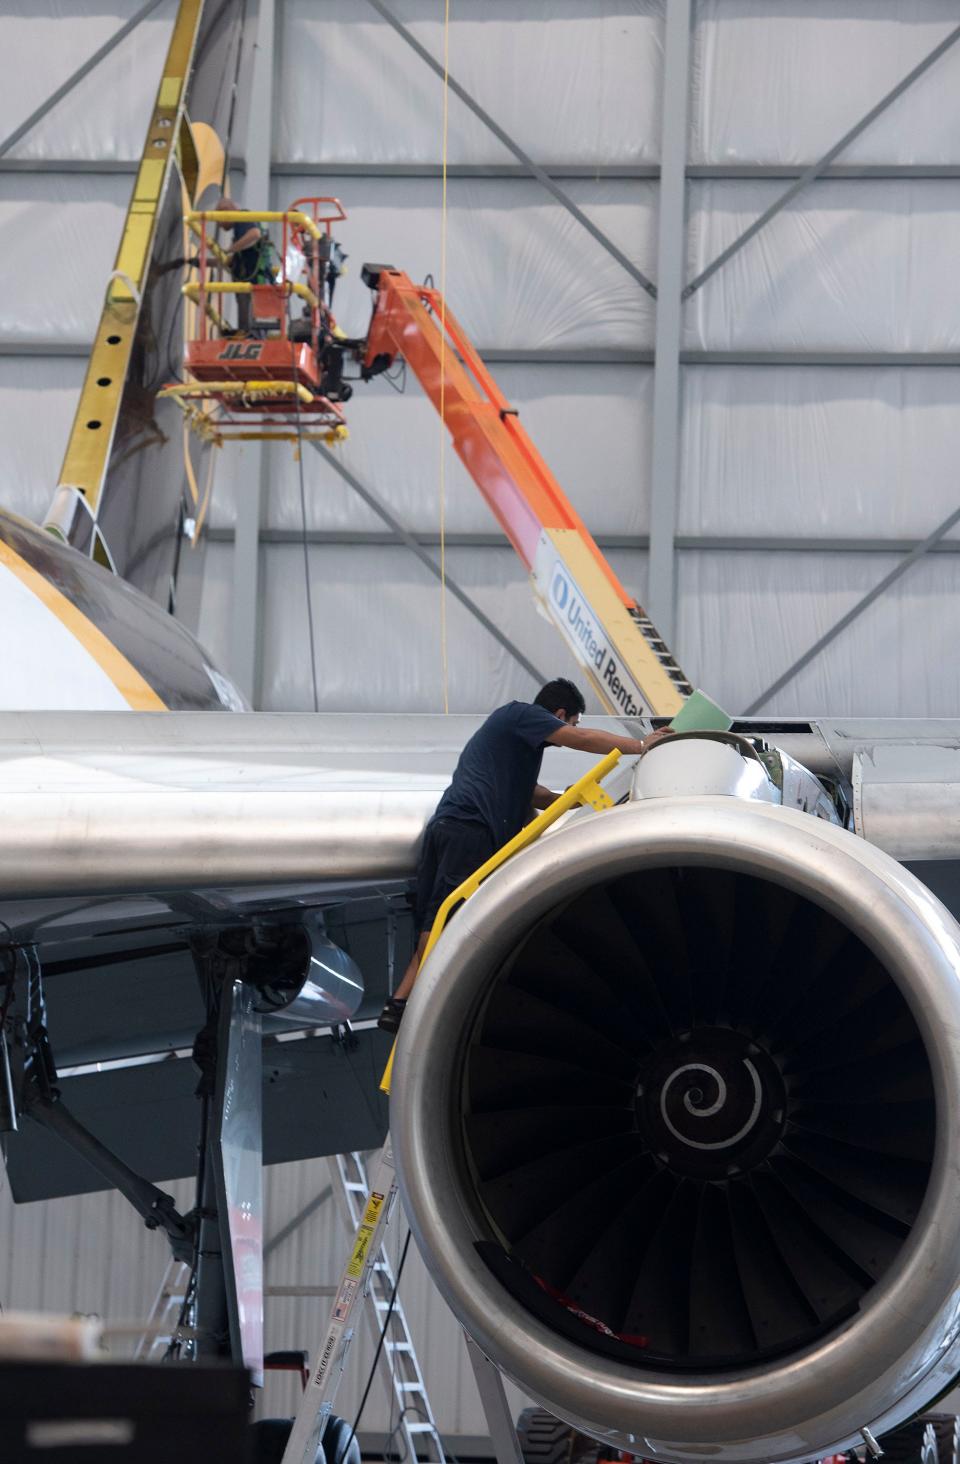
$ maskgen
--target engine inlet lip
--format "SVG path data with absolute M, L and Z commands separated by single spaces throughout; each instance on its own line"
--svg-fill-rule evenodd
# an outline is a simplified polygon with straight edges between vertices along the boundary
M 721 798 L 683 798 L 625 806 L 557 832 L 496 873 L 451 924 L 416 988 L 399 1043 L 391 1118 L 398 1172 L 410 1222 L 444 1296 L 483 1350 L 554 1411 L 621 1440 L 646 1439 L 663 1456 L 681 1458 L 708 1448 L 714 1458 L 743 1460 L 747 1439 L 751 1458 L 806 1458 L 853 1441 L 864 1422 L 891 1427 L 928 1401 L 960 1358 L 955 1281 L 960 1265 L 960 1177 L 950 1165 L 945 1136 L 960 1131 L 960 929 L 934 895 L 892 859 L 849 833 L 793 811 Z M 489 978 L 525 932 L 553 906 L 598 880 L 664 864 L 713 865 L 784 884 L 834 914 L 874 952 L 904 994 L 928 1053 L 938 1114 L 937 1139 L 927 1192 L 917 1220 L 895 1263 L 865 1298 L 859 1313 L 812 1347 L 781 1362 L 678 1382 L 595 1356 L 532 1319 L 494 1279 L 472 1248 L 481 1231 L 459 1142 L 458 1104 L 466 1040 Z

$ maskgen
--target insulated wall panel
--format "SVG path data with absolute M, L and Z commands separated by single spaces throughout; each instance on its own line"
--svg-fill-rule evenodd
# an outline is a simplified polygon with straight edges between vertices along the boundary
M 686 302 L 684 344 L 688 348 L 875 351 L 944 351 L 960 349 L 960 314 L 943 306 L 952 293 L 956 259 L 960 250 L 960 180 L 836 181 L 815 182 L 759 232 Z M 783 191 L 783 182 L 714 181 L 691 184 L 687 277 L 694 277 L 745 230 Z
M 647 367 L 503 364 L 490 368 L 539 451 L 594 534 L 644 534 L 648 519 L 652 371 Z M 448 532 L 498 533 L 496 521 L 453 448 L 446 428 L 410 373 L 402 395 L 382 379 L 358 387 L 346 408 L 351 437 L 335 450 L 337 458 L 382 499 L 407 527 L 418 533 L 440 532 L 440 443 L 445 442 L 445 525 Z M 308 527 L 336 531 L 384 529 L 381 521 L 315 452 L 307 447 L 302 462 Z M 295 530 L 301 529 L 300 467 L 290 449 L 271 451 L 267 526 Z M 219 473 L 217 513 L 227 516 L 228 474 Z
M 27 159 L 135 159 L 141 155 L 146 127 L 159 82 L 159 71 L 177 9 L 176 0 L 166 0 L 142 22 L 11 149 L 10 157 Z M 4 55 L 17 63 L 6 67 L 0 102 L 0 138 L 7 137 L 142 7 L 143 0 L 6 0 L 0 15 L 0 46 Z
M 460 0 L 451 10 L 449 72 L 526 152 L 540 163 L 638 163 L 657 159 L 659 137 L 662 5 L 651 0 Z M 276 155 L 285 161 L 440 162 L 442 150 L 442 89 L 440 80 L 372 8 L 355 0 L 288 0 L 283 9 Z M 515 163 L 514 157 L 456 97 L 450 96 L 448 156 L 453 163 Z M 391 0 L 394 14 L 439 62 L 443 54 L 443 7 L 430 0 Z
M 439 581 L 404 547 L 310 546 L 309 559 L 320 710 L 433 712 L 443 710 L 443 646 Z M 303 548 L 298 545 L 268 545 L 263 554 L 264 685 L 261 706 L 266 710 L 307 710 L 313 707 Z M 585 682 L 554 626 L 539 614 L 524 573 L 511 549 L 457 549 L 446 552 L 447 572 L 547 678 L 563 674 Z M 528 675 L 460 603 L 447 596 L 446 642 L 449 710 L 463 712 L 483 711 L 514 697 L 529 697 L 537 689 Z M 609 557 L 626 585 L 642 598 L 645 578 L 645 554 L 621 551 Z M 600 709 L 590 694 L 587 708 Z
M 218 543 L 207 543 L 204 548 L 203 572 L 197 628 L 197 637 L 208 653 L 214 666 L 226 670 L 231 668 L 231 630 L 233 599 L 233 545 Z M 190 553 L 189 545 L 184 545 L 184 556 Z
M 68 174 L 13 174 L 0 178 L 0 235 L 11 243 L 0 254 L 0 298 L 3 302 L 0 337 L 4 343 L 66 343 L 88 345 L 95 332 L 134 180 L 127 176 L 95 176 Z
M 613 258 L 536 181 L 521 179 L 453 179 L 447 184 L 447 302 L 478 348 L 572 349 L 649 347 L 653 340 L 654 302 Z M 334 305 L 338 321 L 348 335 L 364 335 L 370 319 L 370 296 L 359 275 L 364 261 L 393 264 L 418 282 L 429 274 L 439 283 L 442 229 L 440 180 L 412 178 L 343 180 L 338 190 L 349 217 L 336 233 L 349 255 L 349 273 L 338 284 Z M 656 248 L 655 186 L 625 179 L 568 179 L 568 191 L 585 213 L 644 271 L 652 271 Z M 298 197 L 321 192 L 320 179 L 284 177 L 274 181 L 275 206 L 282 208 Z
M 679 533 L 686 535 L 751 535 L 815 537 L 924 537 L 960 504 L 960 369 L 950 368 L 711 367 L 685 367 Z
M 59 358 L 0 358 L 0 440 L 3 444 L 3 479 L 0 498 L 3 507 L 34 521 L 41 520 L 51 504 L 85 368 L 83 359 Z
M 697 0 L 695 11 L 690 159 L 695 162 L 757 162 L 810 163 L 824 153 L 951 32 L 960 18 L 954 0 L 842 0 L 790 5 L 772 0 Z M 901 163 L 956 163 L 960 110 L 960 49 L 959 45 L 946 54 L 856 140 L 838 162 Z
M 732 712 L 742 711 L 899 562 L 893 555 L 729 552 L 688 552 L 680 555 L 677 651 L 687 673 Z M 786 716 L 956 716 L 960 701 L 960 663 L 955 652 L 960 630 L 960 554 L 932 554 L 915 565 L 763 708 L 764 713 Z

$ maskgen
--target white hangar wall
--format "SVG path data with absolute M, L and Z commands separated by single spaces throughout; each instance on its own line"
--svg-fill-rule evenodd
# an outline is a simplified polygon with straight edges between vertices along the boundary
M 815 180 L 683 307 L 674 648 L 690 676 L 740 711 L 959 505 L 960 323 L 952 299 L 960 232 L 960 45 L 892 105 L 837 161 L 861 174 Z M 516 173 L 511 155 L 451 97 L 447 294 L 564 486 L 633 592 L 647 595 L 652 483 L 654 302 L 537 184 Z M 6 452 L 5 503 L 39 519 L 52 492 L 175 5 L 167 0 L 0 162 L 0 436 Z M 951 31 L 954 0 L 693 0 L 685 260 L 689 280 Z M 450 71 L 644 271 L 656 280 L 664 9 L 644 0 L 453 0 Z M 346 329 L 362 331 L 369 303 L 358 274 L 365 257 L 437 276 L 440 256 L 440 83 L 364 0 L 277 0 L 273 204 L 311 193 L 339 193 L 351 215 L 342 236 L 351 260 L 336 303 Z M 381 524 L 325 463 L 308 453 L 303 468 L 320 701 L 325 709 L 437 710 L 442 703 L 438 586 L 407 550 L 384 541 Z M 958 543 L 952 536 L 921 560 L 772 701 L 770 712 L 958 715 Z M 0 1304 L 100 1312 L 118 1320 L 145 1315 L 163 1267 L 163 1249 L 116 1197 L 97 1196 L 16 1209 L 0 1191 Z M 259 597 L 260 705 L 284 710 L 311 706 L 299 466 L 283 447 L 270 453 L 262 509 Z M 438 552 L 440 435 L 436 417 L 411 380 L 403 397 L 382 380 L 356 393 L 341 461 Z M 8 0 L 0 17 L 3 54 L 17 56 L 0 95 L 1 139 L 138 9 L 138 0 Z M 529 658 L 546 671 L 572 668 L 553 631 L 535 612 L 521 568 L 452 453 L 446 455 L 448 569 Z M 405 1293 L 445 1431 L 461 1437 L 485 1431 L 453 1325 L 413 1260 Z M 531 690 L 528 676 L 458 604 L 448 605 L 450 707 L 477 710 Z M 233 537 L 243 456 L 220 464 L 206 560 L 201 635 L 226 664 L 236 598 Z M 327 1205 L 270 1257 L 269 1283 L 326 1282 L 340 1260 L 339 1232 Z M 276 1234 L 326 1182 L 321 1164 L 270 1170 L 268 1235 Z M 309 1345 L 316 1333 L 316 1305 L 278 1298 L 267 1313 L 270 1345 Z M 393 10 L 435 57 L 443 50 L 439 0 L 393 0 Z M 271 1408 L 293 1406 L 288 1384 L 271 1380 Z M 353 1408 L 362 1361 L 341 1404 Z M 378 1400 L 366 1426 L 389 1426 Z
M 674 647 L 689 674 L 739 711 L 955 507 L 960 342 L 949 300 L 958 236 L 957 49 L 949 51 L 850 146 L 838 163 L 861 174 L 815 180 L 684 305 Z M 502 144 L 452 96 L 449 128 L 448 295 L 565 487 L 635 593 L 647 593 L 655 304 L 536 182 L 523 176 Z M 0 421 L 8 451 L 8 501 L 31 517 L 44 510 L 131 181 L 129 172 L 174 6 L 167 0 L 0 162 L 0 228 L 15 245 L 0 256 Z M 692 278 L 839 136 L 951 31 L 951 0 L 884 0 L 802 8 L 778 0 L 694 0 L 691 60 L 685 269 Z M 655 279 L 664 17 L 656 0 L 458 0 L 450 31 L 450 71 L 642 269 Z M 358 274 L 364 258 L 390 259 L 418 278 L 440 268 L 441 84 L 365 0 L 277 0 L 273 202 L 334 190 L 350 211 L 342 239 L 352 258 L 336 305 L 347 330 L 363 330 L 369 303 Z M 406 550 L 380 542 L 383 528 L 327 465 L 310 453 L 303 465 L 321 706 L 433 709 L 442 705 L 438 587 Z M 952 626 L 959 559 L 948 536 L 767 705 L 770 712 L 955 713 L 960 687 L 940 642 Z M 298 467 L 284 448 L 269 453 L 259 582 L 260 704 L 272 708 L 311 706 Z M 439 422 L 410 380 L 403 400 L 382 380 L 356 392 L 342 461 L 429 542 L 439 536 Z M 447 453 L 446 516 L 450 568 L 537 667 L 571 669 L 563 647 L 531 607 L 521 570 L 452 452 Z M 40 0 L 7 7 L 0 35 L 28 64 L 12 69 L 0 105 L 0 125 L 6 133 L 136 8 L 132 0 Z M 448 608 L 450 706 L 475 709 L 530 690 L 529 676 L 454 602 Z M 220 463 L 200 632 L 214 653 L 229 660 L 234 587 L 232 536 L 237 459 Z M 442 11 L 430 0 L 395 0 L 395 14 L 435 57 L 442 53 Z

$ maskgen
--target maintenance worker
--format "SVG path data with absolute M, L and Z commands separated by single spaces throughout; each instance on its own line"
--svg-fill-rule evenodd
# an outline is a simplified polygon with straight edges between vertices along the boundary
M 222 247 L 229 260 L 231 277 L 234 282 L 254 285 L 273 283 L 276 273 L 272 263 L 273 245 L 266 230 L 257 222 L 240 221 L 235 223 L 221 223 L 217 226 L 220 231 L 232 230 L 233 242 Z M 237 294 L 237 333 L 245 335 L 251 331 L 251 295 L 247 292 Z M 216 211 L 239 211 L 239 205 L 230 197 L 224 194 L 216 205 Z
M 397 1032 L 436 916 L 441 903 L 529 821 L 534 810 L 546 809 L 559 795 L 539 784 L 538 777 L 545 745 L 558 745 L 601 756 L 615 749 L 626 754 L 641 755 L 670 732 L 665 728 L 640 739 L 577 726 L 586 706 L 581 692 L 571 681 L 559 677 L 543 687 L 532 703 L 513 701 L 493 711 L 465 745 L 448 786 L 425 830 L 418 866 L 415 900 L 416 947 L 401 982 L 380 1013 L 378 1027 Z

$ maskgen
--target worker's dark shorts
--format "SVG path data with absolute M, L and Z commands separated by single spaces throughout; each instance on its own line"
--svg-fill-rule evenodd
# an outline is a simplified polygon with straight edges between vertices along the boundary
M 492 834 L 484 824 L 460 819 L 435 819 L 428 825 L 419 861 L 414 905 L 416 930 L 418 934 L 431 929 L 440 906 L 448 895 L 490 858 L 496 849 Z

